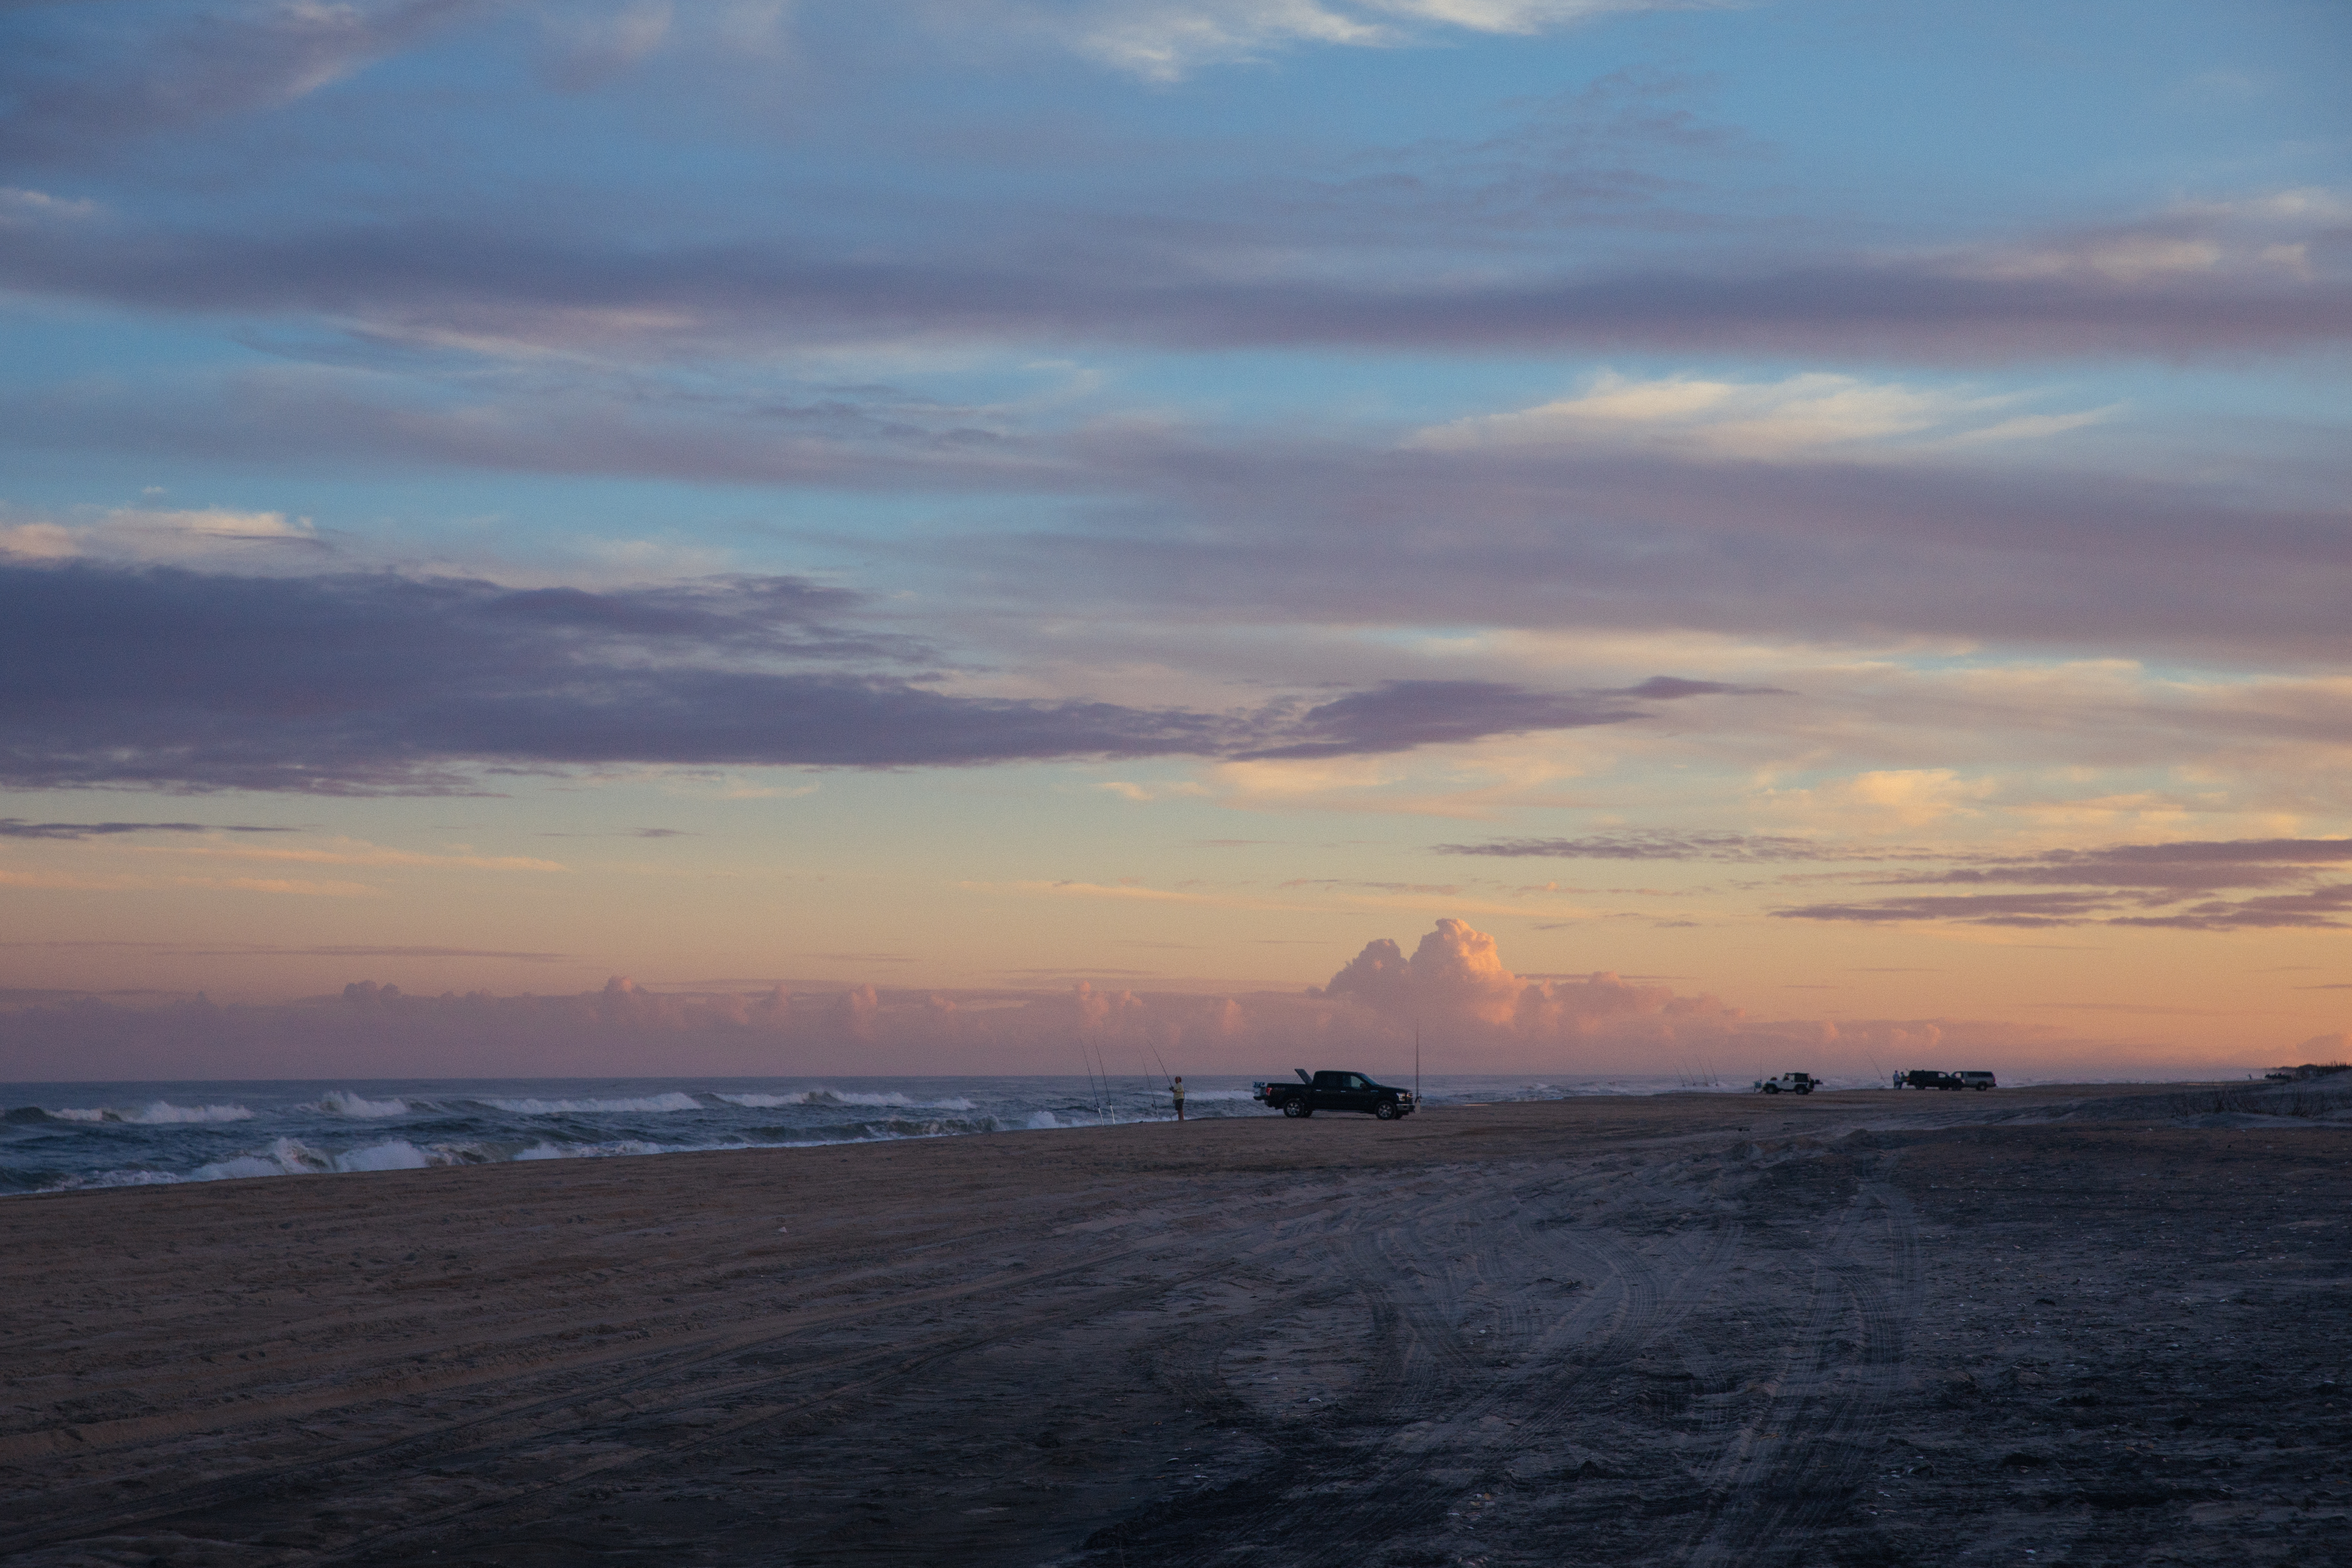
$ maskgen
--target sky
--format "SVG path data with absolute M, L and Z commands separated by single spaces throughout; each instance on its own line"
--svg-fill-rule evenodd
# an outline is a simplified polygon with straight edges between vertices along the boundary
M 0 6 L 0 1079 L 615 1071 L 1070 1071 L 1108 1047 L 1204 1071 L 1286 1070 L 1301 1053 L 1393 1072 L 1415 1028 L 1446 1071 L 1725 1073 L 1985 1066 L 2032 1077 L 2247 1069 L 2352 1051 L 2352 15 L 2332 0 L 1934 5 L 1891 0 L 959 0 L 4 2 Z

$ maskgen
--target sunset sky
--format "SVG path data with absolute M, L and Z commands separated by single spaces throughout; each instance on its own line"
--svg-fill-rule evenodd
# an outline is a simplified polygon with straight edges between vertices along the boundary
M 1418 1018 L 1451 1071 L 2250 1069 L 2352 1045 L 2352 13 L 2337 1 L 1077 0 L 7 3 L 0 16 L 0 1079 L 373 1071 L 1074 1071 L 1069 1039 L 1120 1029 L 1206 1071 L 1286 1070 L 1289 1047 L 1391 1053 Z M 604 993 L 640 1045 L 567 1057 L 561 1018 L 489 1034 L 423 1010 L 325 1060 L 273 1011 L 365 982 L 416 995 Z M 210 1046 L 168 1020 L 200 989 L 277 1044 Z

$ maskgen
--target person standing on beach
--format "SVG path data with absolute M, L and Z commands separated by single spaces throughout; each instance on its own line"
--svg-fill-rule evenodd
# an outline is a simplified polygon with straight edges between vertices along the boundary
M 1171 1093 L 1177 1119 L 1180 1122 L 1185 1120 L 1184 1110 L 1185 1090 L 1181 1077 L 1178 1076 L 1173 1079 L 1171 1085 Z

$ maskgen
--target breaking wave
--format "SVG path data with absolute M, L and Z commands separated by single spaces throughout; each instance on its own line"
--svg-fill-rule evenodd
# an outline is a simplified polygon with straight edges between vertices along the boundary
M 159 1100 L 137 1110 L 112 1108 L 61 1109 L 47 1111 L 49 1116 L 62 1121 L 157 1126 L 232 1122 L 252 1120 L 257 1113 L 238 1104 L 183 1106 Z
M 526 1115 L 651 1113 L 661 1114 L 705 1110 L 710 1108 L 693 1096 L 680 1091 L 645 1097 L 602 1099 L 544 1099 L 488 1100 L 479 1102 L 512 1113 Z
M 921 1109 L 968 1111 L 979 1109 L 971 1100 L 961 1096 L 937 1100 L 916 1100 L 896 1091 L 872 1092 L 847 1091 L 816 1088 L 782 1095 L 752 1093 L 715 1093 L 712 1098 L 744 1109 L 775 1109 L 794 1106 L 836 1105 L 891 1109 Z
M 394 1118 L 411 1114 L 412 1107 L 407 1101 L 397 1099 L 373 1101 L 349 1090 L 336 1089 L 321 1097 L 318 1108 L 325 1113 L 352 1118 L 368 1119 Z

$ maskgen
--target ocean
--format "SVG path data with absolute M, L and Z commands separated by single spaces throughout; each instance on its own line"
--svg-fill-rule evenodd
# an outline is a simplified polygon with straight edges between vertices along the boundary
M 634 1156 L 716 1149 L 782 1148 L 902 1139 L 1030 1131 L 1174 1119 L 1166 1088 L 1154 1080 L 1046 1077 L 229 1081 L 0 1084 L 0 1194 L 422 1168 L 526 1160 Z M 1696 1085 L 1673 1078 L 1509 1078 L 1432 1075 L 1423 1085 L 1428 1103 L 1653 1093 L 1700 1087 L 1745 1090 L 1746 1084 Z M 1252 1100 L 1249 1078 L 1202 1077 L 1188 1081 L 1189 1118 L 1273 1115 Z

